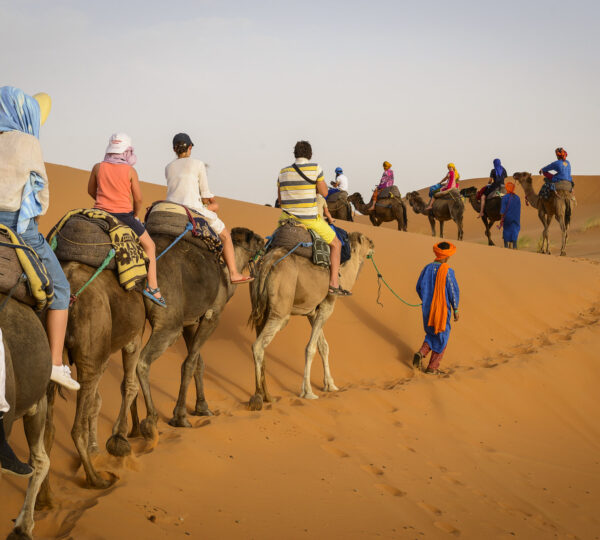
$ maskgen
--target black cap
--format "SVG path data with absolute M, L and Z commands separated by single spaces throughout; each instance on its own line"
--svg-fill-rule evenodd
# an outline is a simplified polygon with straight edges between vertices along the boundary
M 188 134 L 184 133 L 179 133 L 174 136 L 173 141 L 173 146 L 174 146 L 179 143 L 183 143 L 187 146 L 193 146 L 193 143 L 190 138 Z

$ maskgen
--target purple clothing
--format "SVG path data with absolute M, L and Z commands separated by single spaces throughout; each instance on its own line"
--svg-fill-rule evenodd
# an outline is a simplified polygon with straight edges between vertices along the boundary
M 133 147 L 128 147 L 124 152 L 119 154 L 115 153 L 109 153 L 105 154 L 103 161 L 106 162 L 116 164 L 127 164 L 133 166 L 136 164 L 137 160 Z
M 383 174 L 379 184 L 376 189 L 381 189 L 385 188 L 390 187 L 394 184 L 394 174 L 392 169 L 391 168 L 386 171 L 385 170 Z

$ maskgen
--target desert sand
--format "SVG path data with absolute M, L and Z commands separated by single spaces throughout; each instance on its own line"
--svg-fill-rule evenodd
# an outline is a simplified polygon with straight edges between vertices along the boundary
M 180 430 L 166 424 L 175 402 L 184 347 L 180 340 L 152 367 L 153 393 L 160 413 L 158 445 L 149 448 L 142 439 L 133 441 L 135 455 L 120 460 L 101 453 L 96 465 L 120 478 L 108 491 L 87 490 L 70 433 L 74 410 L 74 393 L 56 406 L 56 442 L 51 455 L 51 474 L 57 508 L 37 514 L 36 538 L 112 539 L 207 538 L 295 539 L 300 538 L 598 538 L 600 534 L 600 436 L 598 399 L 600 331 L 600 177 L 576 177 L 579 205 L 575 210 L 567 258 L 484 246 L 483 227 L 471 207 L 466 209 L 465 237 L 451 261 L 461 288 L 461 320 L 455 324 L 443 365 L 449 376 L 429 376 L 412 371 L 411 358 L 424 339 L 419 309 L 405 306 L 382 287 L 379 306 L 377 276 L 369 261 L 364 264 L 352 298 L 340 299 L 325 329 L 331 348 L 331 369 L 340 392 L 320 393 L 322 369 L 315 358 L 312 382 L 320 400 L 309 401 L 298 399 L 309 327 L 305 320 L 293 319 L 266 350 L 267 379 L 276 401 L 260 412 L 249 412 L 246 403 L 254 388 L 248 291 L 239 286 L 216 331 L 204 348 L 207 399 L 215 417 L 191 419 L 194 427 Z M 375 261 L 389 284 L 410 303 L 418 302 L 414 287 L 421 268 L 434 258 L 428 222 L 409 209 L 409 233 L 368 225 L 363 217 L 345 228 L 362 232 L 375 242 Z M 69 209 L 89 206 L 86 171 L 50 165 L 51 211 L 41 222 L 45 232 Z M 246 226 L 263 236 L 272 233 L 279 210 L 220 198 L 220 214 L 229 227 Z M 103 403 L 99 424 L 99 441 L 107 439 L 120 404 L 121 357 L 114 355 L 101 383 Z M 0 478 L 0 535 L 8 533 L 21 505 L 26 481 L 4 476 Z M 542 228 L 533 209 L 523 208 L 523 235 L 531 239 L 527 249 L 534 250 Z M 10 437 L 19 456 L 26 457 L 26 446 L 19 423 Z M 146 202 L 164 198 L 164 187 L 143 184 Z M 455 242 L 456 227 L 449 223 L 446 236 Z M 558 243 L 558 225 L 551 228 L 551 243 Z

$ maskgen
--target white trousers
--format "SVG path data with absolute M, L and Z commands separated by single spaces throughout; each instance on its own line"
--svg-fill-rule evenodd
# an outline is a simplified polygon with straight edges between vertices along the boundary
M 5 353 L 4 344 L 2 338 L 2 332 L 0 328 L 0 412 L 7 412 L 10 407 L 6 400 L 5 395 L 5 380 L 6 376 L 5 359 Z

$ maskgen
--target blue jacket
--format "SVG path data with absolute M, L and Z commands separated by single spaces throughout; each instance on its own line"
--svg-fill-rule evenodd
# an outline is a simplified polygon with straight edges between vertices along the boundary
M 557 160 L 542 168 L 542 172 L 546 172 L 555 171 L 556 175 L 553 177 L 552 182 L 565 181 L 572 181 L 571 170 L 571 166 L 569 160 Z

